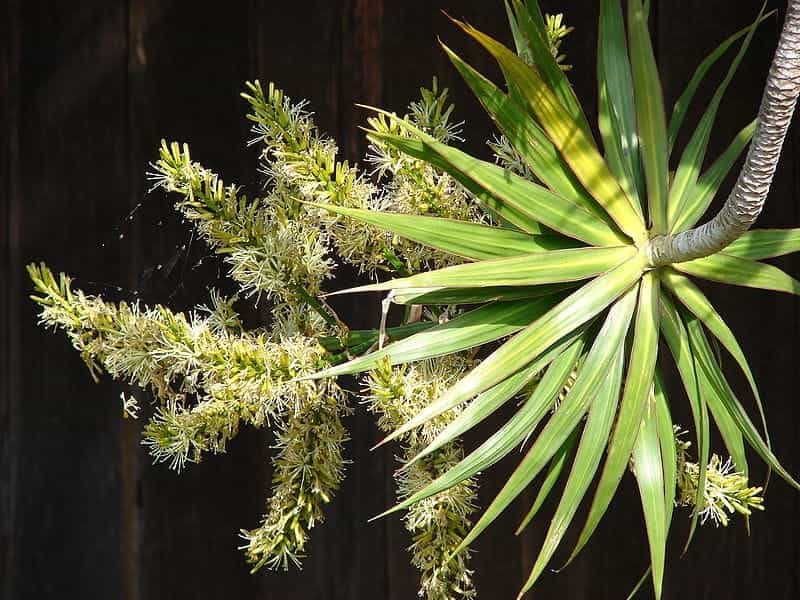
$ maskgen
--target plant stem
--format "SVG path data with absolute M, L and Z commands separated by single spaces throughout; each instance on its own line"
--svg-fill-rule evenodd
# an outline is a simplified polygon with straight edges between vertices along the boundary
M 788 9 L 776 52 L 770 69 L 761 103 L 756 131 L 745 162 L 735 186 L 723 206 L 714 218 L 703 225 L 677 234 L 657 237 L 651 240 L 648 249 L 651 265 L 656 267 L 696 259 L 719 252 L 749 229 L 762 211 L 778 162 L 783 144 L 800 92 L 800 0 L 789 0 Z

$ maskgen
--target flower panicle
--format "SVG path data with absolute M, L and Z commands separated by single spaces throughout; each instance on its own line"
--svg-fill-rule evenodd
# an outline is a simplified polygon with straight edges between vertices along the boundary
M 383 184 L 383 193 L 372 196 L 369 208 L 375 211 L 438 217 L 467 221 L 482 222 L 485 217 L 469 193 L 449 175 L 423 161 L 411 157 L 380 141 L 372 140 L 366 159 L 373 169 L 373 173 Z M 462 123 L 451 120 L 455 105 L 449 102 L 447 89 L 440 87 L 435 78 L 430 88 L 421 88 L 419 99 L 411 103 L 403 118 L 379 114 L 368 119 L 369 127 L 376 132 L 411 138 L 412 134 L 402 123 L 408 122 L 444 143 L 460 140 Z M 403 265 L 403 271 L 411 273 L 448 266 L 460 262 L 459 258 L 387 233 L 377 232 L 371 237 L 383 240 L 382 247 L 366 244 L 358 238 L 348 237 L 345 253 L 367 257 L 368 270 L 374 271 L 387 261 L 389 255 Z
M 248 200 L 236 185 L 225 185 L 217 175 L 191 159 L 188 146 L 162 142 L 159 159 L 153 166 L 151 177 L 159 188 L 182 195 L 176 207 L 197 229 L 206 242 L 219 254 L 224 256 L 232 277 L 248 296 L 265 294 L 270 300 L 295 303 L 301 301 L 298 289 L 305 289 L 312 295 L 320 294 L 323 281 L 332 277 L 335 264 L 331 258 L 325 232 L 320 230 L 316 219 L 299 210 L 288 189 L 277 188 L 265 198 Z
M 273 491 L 267 505 L 267 511 L 259 527 L 240 532 L 246 543 L 243 548 L 254 573 L 263 567 L 286 570 L 291 565 L 298 566 L 304 556 L 310 530 L 324 518 L 323 507 L 329 502 L 341 483 L 345 461 L 341 452 L 348 435 L 341 421 L 344 405 L 321 398 L 316 402 L 305 405 L 288 419 L 279 432 L 276 446 L 278 453 L 273 462 Z
M 731 458 L 724 460 L 714 453 L 706 469 L 706 481 L 703 493 L 704 507 L 700 515 L 701 523 L 711 522 L 717 526 L 727 526 L 730 520 L 730 516 L 737 513 L 749 517 L 754 510 L 764 510 L 763 488 L 749 485 L 747 476 L 737 470 Z M 699 482 L 700 469 L 698 464 L 690 461 L 688 451 L 691 443 L 680 438 L 683 432 L 676 427 L 678 506 L 695 506 Z
M 491 150 L 496 163 L 513 174 L 523 177 L 531 181 L 538 182 L 537 178 L 517 148 L 503 135 L 497 135 L 486 143 Z
M 560 52 L 561 46 L 564 40 L 570 33 L 574 31 L 574 27 L 566 26 L 564 20 L 564 15 L 560 13 L 554 15 L 550 14 L 546 14 L 546 26 L 549 44 L 551 52 L 556 62 L 563 71 L 568 71 L 572 69 L 572 65 L 565 64 L 566 56 Z
M 174 313 L 162 305 L 147 309 L 138 304 L 112 303 L 71 288 L 71 278 L 62 274 L 57 279 L 45 265 L 28 267 L 37 293 L 35 298 L 42 308 L 40 320 L 46 325 L 63 329 L 96 378 L 104 371 L 114 378 L 152 391 L 158 402 L 156 413 L 145 428 L 144 442 L 157 462 L 165 461 L 178 471 L 188 462 L 198 462 L 205 452 L 221 453 L 243 423 L 260 427 L 272 421 L 280 422 L 304 405 L 324 397 L 344 405 L 344 392 L 331 380 L 310 381 L 297 379 L 302 375 L 315 372 L 326 365 L 325 351 L 313 337 L 279 330 L 269 333 L 262 330 L 243 332 L 231 301 L 213 293 L 212 302 L 216 307 L 210 315 Z
M 413 564 L 420 572 L 419 595 L 429 600 L 468 600 L 474 598 L 476 593 L 469 562 L 470 554 L 468 549 L 449 559 L 469 530 L 477 496 L 476 481 L 470 479 L 411 506 L 404 515 L 404 524 L 412 537 L 411 551 Z M 364 381 L 364 400 L 370 410 L 378 416 L 379 427 L 386 432 L 392 431 L 407 421 L 409 417 L 432 402 L 469 368 L 471 361 L 461 355 L 452 355 L 438 359 L 394 367 L 387 361 L 383 361 L 367 375 Z M 398 499 L 408 498 L 425 487 L 463 458 L 463 449 L 457 441 L 452 443 L 396 473 Z M 408 462 L 429 444 L 458 413 L 456 409 L 432 420 L 425 426 L 402 437 L 403 461 Z

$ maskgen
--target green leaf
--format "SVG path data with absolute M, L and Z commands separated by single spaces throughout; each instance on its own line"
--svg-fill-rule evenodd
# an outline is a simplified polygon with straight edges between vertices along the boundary
M 637 481 L 644 514 L 650 549 L 652 576 L 656 600 L 661 598 L 665 558 L 666 542 L 668 531 L 664 500 L 665 496 L 664 473 L 657 424 L 656 409 L 652 402 L 646 412 L 633 452 L 634 473 Z
M 457 265 L 410 276 L 335 292 L 334 294 L 442 287 L 447 288 L 471 288 L 483 286 L 530 286 L 578 281 L 596 276 L 617 267 L 637 254 L 636 248 L 632 246 L 615 247 L 592 247 L 540 252 L 519 256 Z
M 593 478 L 602 457 L 615 416 L 619 398 L 624 360 L 624 345 L 621 344 L 616 358 L 605 375 L 604 381 L 591 402 L 588 417 L 568 480 L 556 511 L 549 527 L 542 547 L 530 574 L 520 594 L 527 592 L 534 584 L 554 554 L 574 516 Z
M 610 171 L 592 141 L 564 109 L 544 80 L 518 57 L 499 42 L 464 23 L 459 23 L 466 32 L 484 46 L 496 59 L 509 80 L 517 87 L 535 116 L 576 176 L 586 189 L 608 213 L 623 232 L 635 240 L 642 240 L 646 235 L 644 223 Z
M 581 336 L 553 361 L 528 399 L 508 422 L 456 465 L 452 467 L 427 486 L 376 518 L 398 511 L 449 488 L 491 466 L 503 458 L 514 448 L 525 440 L 537 426 L 540 421 L 553 407 L 554 400 L 561 391 L 583 352 L 586 340 L 585 336 Z M 423 452 L 430 454 L 427 448 Z
M 430 164 L 441 171 L 449 174 L 461 185 L 473 195 L 480 206 L 494 218 L 500 224 L 514 227 L 525 233 L 534 234 L 542 234 L 543 230 L 535 216 L 531 214 L 530 210 L 520 204 L 519 198 L 506 200 L 497 198 L 483 186 L 472 180 L 467 173 L 456 168 L 420 139 L 384 133 L 366 129 L 368 141 L 375 143 L 384 144 L 393 147 L 401 152 Z M 383 110 L 372 108 L 377 112 L 383 114 Z M 397 120 L 398 124 L 405 122 Z M 390 118 L 396 118 L 393 114 Z
M 510 335 L 524 328 L 556 304 L 560 298 L 556 295 L 536 299 L 492 304 L 481 307 L 457 317 L 443 324 L 435 326 L 425 331 L 389 345 L 382 349 L 354 359 L 346 363 L 309 375 L 307 379 L 317 379 L 361 372 L 373 368 L 387 356 L 393 365 L 432 358 L 475 347 Z
M 370 132 L 368 138 L 386 144 L 423 161 L 430 163 L 448 173 L 473 193 L 489 208 L 529 233 L 541 233 L 540 226 L 533 231 L 530 223 L 541 223 L 563 234 L 593 245 L 616 245 L 628 243 L 626 238 L 612 229 L 576 204 L 574 200 L 561 197 L 543 187 L 507 171 L 500 166 L 477 159 L 461 151 L 431 139 L 423 141 L 395 135 Z
M 639 150 L 639 140 L 636 128 L 636 111 L 633 94 L 633 84 L 624 21 L 619 0 L 601 0 L 598 51 L 598 79 L 600 87 L 599 124 L 606 156 L 610 169 L 641 217 L 641 199 L 644 191 Z
M 579 283 L 572 283 L 530 286 L 512 286 L 490 287 L 460 288 L 426 288 L 397 290 L 392 297 L 392 302 L 403 305 L 450 305 L 475 304 L 498 301 L 502 302 L 539 297 L 550 295 L 576 287 Z
M 528 41 L 531 57 L 537 70 L 558 99 L 561 105 L 575 122 L 579 125 L 586 136 L 591 140 L 591 130 L 580 103 L 565 73 L 555 59 L 551 51 L 544 17 L 536 1 L 528 2 L 526 6 L 518 0 L 512 0 L 519 26 Z
M 724 254 L 744 259 L 759 260 L 782 256 L 800 251 L 800 229 L 763 229 L 748 231 L 724 249 Z
M 471 260 L 482 260 L 521 255 L 528 253 L 575 247 L 575 242 L 557 235 L 532 235 L 509 229 L 450 219 L 425 216 L 401 214 L 331 205 L 311 203 L 311 205 L 370 224 L 408 239 L 445 252 Z
M 656 413 L 656 424 L 664 472 L 664 496 L 666 527 L 666 532 L 670 529 L 676 494 L 677 469 L 677 455 L 674 425 L 671 417 L 669 403 L 666 396 L 662 375 L 657 371 L 655 376 L 654 395 L 654 404 Z
M 800 282 L 778 268 L 770 265 L 721 253 L 706 257 L 672 265 L 677 270 L 687 274 L 717 282 L 733 285 L 778 291 L 797 295 L 800 294 Z
M 640 590 L 644 584 L 647 580 L 652 571 L 652 567 L 648 566 L 644 573 L 637 582 L 634 587 L 628 595 L 626 600 L 634 600 Z
M 668 213 L 668 224 L 672 225 L 678 216 L 684 211 L 688 198 L 687 192 L 691 190 L 696 182 L 704 161 L 707 147 L 720 103 L 748 48 L 759 21 L 758 18 L 751 27 L 738 53 L 730 66 L 724 79 L 717 88 L 696 129 L 682 155 L 670 189 L 667 207 Z M 763 12 L 765 4 L 759 14 L 759 20 Z
M 709 70 L 726 51 L 739 39 L 747 34 L 751 30 L 751 26 L 747 26 L 732 35 L 724 41 L 711 53 L 705 58 L 697 68 L 685 90 L 675 104 L 668 128 L 668 142 L 670 153 L 672 149 L 692 99 L 702 81 Z M 773 10 L 759 18 L 758 24 L 777 12 Z
M 571 354 L 570 350 L 577 345 L 583 346 L 585 342 L 585 329 L 580 329 L 567 337 L 525 368 L 505 380 L 479 395 L 446 427 L 437 436 L 432 442 L 411 460 L 406 464 L 408 466 L 438 450 L 458 437 L 479 423 L 496 410 L 504 403 L 515 396 L 551 363 L 564 353 Z
M 617 421 L 609 446 L 606 460 L 586 522 L 568 562 L 572 561 L 589 540 L 607 509 L 627 468 L 648 400 L 651 394 L 658 350 L 659 328 L 659 281 L 652 272 L 644 276 L 641 284 L 632 345 L 624 391 Z
M 500 347 L 457 383 L 384 440 L 384 443 L 405 433 L 500 382 L 534 360 L 549 347 L 582 325 L 588 322 L 635 285 L 641 276 L 643 268 L 643 257 L 638 256 L 610 272 L 595 279 L 574 292 Z
M 711 358 L 708 369 L 696 367 L 696 373 L 700 394 L 710 410 L 727 449 L 738 469 L 747 476 L 748 468 L 742 435 L 733 419 L 726 409 L 722 397 L 728 392 L 720 369 L 716 358 L 706 340 L 699 320 L 684 309 L 679 309 L 679 313 L 686 326 L 691 350 L 695 360 L 696 366 L 700 364 L 698 347 L 701 343 L 705 345 Z M 714 372 L 714 377 L 709 376 L 709 372 Z
M 580 431 L 577 427 L 565 441 L 550 461 L 547 473 L 545 475 L 533 504 L 514 533 L 519 536 L 522 532 L 536 516 L 558 480 L 575 448 L 578 440 Z
M 529 484 L 558 450 L 583 417 L 621 350 L 636 303 L 637 289 L 632 288 L 616 302 L 609 312 L 605 322 L 580 370 L 573 386 L 548 423 L 543 429 L 522 461 L 482 516 L 455 550 L 454 555 L 464 549 L 494 521 L 499 515 Z
M 498 88 L 489 80 L 466 63 L 445 45 L 442 46 L 465 81 L 470 87 L 503 134 L 520 154 L 537 178 L 556 194 L 570 199 L 605 223 L 611 229 L 616 231 L 616 225 L 576 179 L 547 135 L 521 105 Z
M 745 375 L 752 390 L 761 419 L 768 445 L 769 439 L 763 405 L 754 377 L 747 360 L 740 346 L 733 333 L 701 290 L 689 279 L 668 268 L 661 271 L 661 278 L 677 299 L 703 323 L 733 357 Z M 738 468 L 746 470 L 746 463 L 737 464 Z
M 720 392 L 720 399 L 748 443 L 764 461 L 788 483 L 797 489 L 800 489 L 800 484 L 784 469 L 761 436 L 731 389 L 715 360 L 698 320 L 694 319 L 686 324 L 697 360 L 698 368 L 703 371 L 710 381 Z
M 646 183 L 650 219 L 655 233 L 664 233 L 666 229 L 666 203 L 668 179 L 668 166 L 666 120 L 663 102 L 663 94 L 648 29 L 647 16 L 640 0 L 629 0 L 628 5 L 628 29 L 633 83 L 640 148 Z
M 685 197 L 683 210 L 676 217 L 671 229 L 672 234 L 694 226 L 707 210 L 731 169 L 751 140 L 758 121 L 755 119 L 739 132 L 729 146 L 697 181 Z
M 504 0 L 507 17 L 514 41 L 517 54 L 524 60 L 532 62 L 532 54 L 527 40 L 524 34 L 521 30 L 515 14 L 512 10 L 509 0 Z
M 379 337 L 379 330 L 374 329 L 370 330 L 352 330 L 348 332 L 344 340 L 339 336 L 325 336 L 317 338 L 321 346 L 328 352 L 340 352 L 346 349 L 365 344 L 371 345 L 377 342 Z M 403 325 L 396 327 L 390 327 L 386 329 L 386 336 L 391 340 L 400 340 L 435 326 L 437 323 L 430 321 L 419 321 L 419 322 Z
M 691 543 L 696 529 L 699 515 L 705 504 L 704 492 L 705 488 L 707 466 L 710 452 L 710 427 L 707 407 L 695 358 L 686 328 L 675 306 L 666 294 L 661 294 L 661 330 L 675 361 L 689 401 L 695 428 L 699 470 L 697 492 L 689 533 L 684 549 L 684 553 Z

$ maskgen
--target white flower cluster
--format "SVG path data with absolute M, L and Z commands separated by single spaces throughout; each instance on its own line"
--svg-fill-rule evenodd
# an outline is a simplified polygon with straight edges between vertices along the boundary
M 347 438 L 340 418 L 347 410 L 344 391 L 331 379 L 313 381 L 297 379 L 327 366 L 326 353 L 314 337 L 259 330 L 244 333 L 230 302 L 212 294 L 212 307 L 189 315 L 173 313 L 163 306 L 149 308 L 124 303 L 114 304 L 72 289 L 70 278 L 62 274 L 58 281 L 44 265 L 28 268 L 38 294 L 35 299 L 42 307 L 41 320 L 44 325 L 63 329 L 96 378 L 104 370 L 113 377 L 152 391 L 158 402 L 155 414 L 145 427 L 143 441 L 156 461 L 165 461 L 179 471 L 188 462 L 198 462 L 206 452 L 222 453 L 243 424 L 261 427 L 270 423 L 278 429 L 278 453 L 274 460 L 273 491 L 262 527 L 249 533 L 248 556 L 258 567 L 284 565 L 302 555 L 309 529 L 322 519 L 322 506 L 330 500 L 342 479 L 342 445 Z M 130 402 L 125 403 L 126 410 L 135 417 Z
M 747 516 L 751 515 L 753 510 L 764 510 L 762 487 L 749 487 L 747 476 L 737 471 L 731 458 L 724 462 L 718 455 L 713 454 L 706 469 L 706 480 L 703 492 L 704 505 L 700 515 L 701 523 L 705 524 L 709 520 L 716 525 L 728 526 L 729 516 L 737 513 Z M 700 465 L 689 460 L 688 450 L 691 444 L 681 438 L 682 431 L 676 426 L 678 506 L 695 506 L 700 476 Z
M 344 392 L 332 380 L 308 381 L 297 378 L 320 370 L 359 347 L 363 353 L 373 342 L 357 344 L 322 297 L 324 282 L 333 276 L 335 254 L 373 276 L 379 269 L 401 274 L 452 264 L 455 258 L 348 218 L 336 216 L 316 204 L 479 221 L 484 218 L 470 196 L 453 179 L 429 165 L 377 144 L 371 147 L 370 159 L 376 168 L 375 182 L 338 157 L 337 145 L 318 131 L 304 102 L 294 103 L 271 84 L 265 91 L 257 81 L 243 95 L 249 104 L 255 143 L 262 145 L 260 168 L 266 179 L 262 197 L 249 198 L 191 157 L 189 146 L 164 142 L 149 175 L 156 187 L 179 195 L 175 205 L 213 250 L 222 256 L 244 296 L 264 296 L 271 304 L 272 327 L 245 332 L 232 303 L 212 292 L 211 305 L 183 315 L 164 308 L 109 302 L 73 289 L 69 277 L 56 278 L 44 265 L 30 267 L 44 324 L 63 329 L 96 378 L 102 372 L 151 391 L 157 400 L 156 411 L 144 429 L 144 442 L 156 461 L 163 461 L 178 470 L 210 453 L 222 453 L 242 425 L 273 426 L 277 437 L 273 467 L 273 491 L 260 527 L 243 532 L 245 553 L 255 567 L 287 567 L 304 557 L 309 530 L 323 518 L 322 508 L 332 498 L 343 476 L 343 443 L 348 438 L 340 417 L 348 411 Z M 449 563 L 444 559 L 465 535 L 475 495 L 474 484 L 468 481 L 411 509 L 406 522 L 414 537 L 414 562 L 422 571 L 422 590 L 430 599 L 471 598 L 474 594 L 465 552 Z M 405 396 L 387 396 L 372 403 L 384 427 L 395 428 L 464 372 L 466 359 L 456 358 L 416 365 L 402 375 Z M 453 107 L 435 82 L 409 108 L 405 119 L 444 142 L 458 138 L 461 125 L 452 121 Z M 406 471 L 399 480 L 399 493 L 404 498 L 461 458 L 460 446 L 452 444 Z M 421 449 L 444 422 L 441 418 L 405 439 L 408 457 Z M 371 124 L 404 136 L 398 118 L 379 118 Z M 134 418 L 139 412 L 138 403 L 123 397 L 123 411 Z
M 409 508 L 404 519 L 406 528 L 412 535 L 412 562 L 421 572 L 420 595 L 428 600 L 473 599 L 476 594 L 471 571 L 468 566 L 470 554 L 468 550 L 450 558 L 469 530 L 477 496 L 475 480 L 468 479 L 458 485 L 415 504 Z M 385 362 L 369 373 L 364 382 L 365 399 L 371 411 L 378 415 L 378 425 L 386 432 L 392 432 L 423 408 L 431 403 L 464 374 L 469 367 L 469 361 L 461 355 L 451 355 L 436 360 L 395 367 Z M 422 489 L 462 459 L 463 450 L 459 443 L 453 442 L 397 473 L 399 499 L 407 498 Z M 408 433 L 402 439 L 404 450 L 403 463 L 407 462 L 425 448 L 459 412 L 456 408 L 432 420 L 422 427 Z
M 233 185 L 226 186 L 218 176 L 190 158 L 189 146 L 162 142 L 159 160 L 153 165 L 154 171 L 151 176 L 156 186 L 183 196 L 175 205 L 195 226 L 209 245 L 225 257 L 233 277 L 247 294 L 265 294 L 272 300 L 292 304 L 302 301 L 303 293 L 314 296 L 320 293 L 323 281 L 332 276 L 333 262 L 329 257 L 325 239 L 317 225 L 295 218 L 291 200 L 276 190 L 267 198 L 250 201 Z

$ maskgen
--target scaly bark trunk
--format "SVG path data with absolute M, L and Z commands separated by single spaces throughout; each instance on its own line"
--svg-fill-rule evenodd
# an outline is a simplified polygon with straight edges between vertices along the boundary
M 676 234 L 657 237 L 651 240 L 648 248 L 651 264 L 657 266 L 686 261 L 710 255 L 723 249 L 750 228 L 762 210 L 777 166 L 783 144 L 800 92 L 800 0 L 789 0 L 789 5 L 777 49 L 770 70 L 761 104 L 758 123 L 747 157 L 736 184 L 722 208 L 712 220 L 699 227 Z

